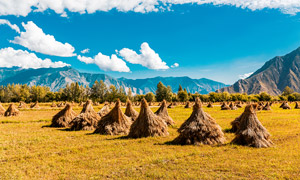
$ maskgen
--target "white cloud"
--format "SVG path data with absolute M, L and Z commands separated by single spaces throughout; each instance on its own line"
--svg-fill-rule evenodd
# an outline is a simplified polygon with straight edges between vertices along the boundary
M 139 64 L 150 69 L 161 70 L 169 69 L 165 61 L 164 63 L 162 60 L 156 52 L 149 47 L 148 43 L 144 42 L 145 43 L 142 43 L 140 51 L 141 54 L 138 54 L 134 51 L 130 49 L 126 48 L 124 48 L 118 52 L 120 56 L 124 58 L 127 61 L 133 64 Z
M 130 11 L 142 13 L 151 12 L 155 12 L 161 10 L 170 10 L 170 6 L 177 4 L 190 4 L 192 3 L 201 5 L 204 4 L 212 4 L 217 6 L 222 5 L 226 5 L 238 7 L 243 8 L 247 8 L 253 10 L 260 10 L 265 8 L 274 9 L 280 9 L 283 13 L 294 14 L 300 12 L 300 0 L 125 0 L 58 0 L 0 0 L 0 15 L 8 15 L 27 16 L 31 11 L 39 12 L 43 12 L 48 9 L 52 10 L 59 14 L 65 15 L 65 9 L 72 12 L 85 13 L 93 13 L 97 11 L 109 11 L 113 9 L 117 9 L 119 11 L 126 12 Z
M 43 60 L 37 57 L 34 53 L 30 53 L 27 51 L 20 50 L 16 50 L 10 47 L 6 48 L 0 49 L 0 67 L 13 67 L 15 66 L 20 67 L 25 69 L 32 68 L 36 69 L 39 68 L 50 68 L 50 67 L 54 68 L 68 66 L 70 65 L 60 61 L 56 62 L 53 62 L 49 59 L 45 59 Z
M 244 75 L 239 75 L 240 80 L 241 79 L 245 79 L 252 75 L 254 72 L 249 72 L 251 73 L 242 74 Z
M 103 55 L 102 53 L 98 53 L 94 58 L 86 57 L 78 55 L 77 57 L 78 59 L 79 60 L 87 64 L 95 64 L 101 69 L 105 71 L 109 71 L 126 72 L 130 72 L 130 70 L 129 68 L 123 60 L 119 58 L 115 55 L 113 54 L 110 58 L 110 56 Z
M 86 53 L 89 53 L 90 49 L 88 48 L 83 50 L 80 52 L 84 54 Z
M 23 23 L 22 24 L 25 30 L 25 32 L 21 32 L 20 36 L 15 37 L 13 41 L 10 42 L 21 45 L 33 51 L 49 55 L 51 55 L 63 57 L 69 57 L 77 55 L 75 53 L 74 55 L 75 48 L 71 45 L 68 43 L 64 43 L 64 44 L 55 40 L 54 36 L 50 35 L 46 35 L 41 28 L 40 28 L 31 21 L 30 20 L 27 24 Z
M 179 67 L 179 64 L 178 63 L 174 63 L 174 64 L 170 66 L 173 68 Z
M 0 26 L 2 24 L 6 24 L 7 25 L 12 29 L 19 33 L 20 33 L 20 31 L 19 27 L 15 24 L 11 24 L 8 20 L 2 19 L 0 19 Z

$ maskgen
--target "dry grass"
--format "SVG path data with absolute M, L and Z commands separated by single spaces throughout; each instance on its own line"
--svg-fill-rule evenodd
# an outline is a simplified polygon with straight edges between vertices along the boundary
M 52 116 L 58 112 L 60 108 L 50 109 L 51 103 L 45 104 L 40 103 L 42 109 L 38 110 L 24 109 L 19 117 L 0 117 L 0 179 L 234 179 L 298 179 L 300 175 L 300 110 L 279 110 L 278 105 L 272 106 L 273 111 L 266 111 L 258 112 L 258 118 L 271 134 L 275 146 L 271 148 L 259 149 L 228 144 L 221 146 L 186 146 L 168 145 L 164 143 L 172 140 L 178 135 L 176 130 L 190 115 L 193 109 L 186 109 L 182 106 L 168 109 L 170 115 L 174 120 L 176 124 L 169 128 L 170 137 L 162 137 L 135 139 L 122 139 L 117 136 L 106 136 L 84 131 L 67 131 L 57 128 L 41 127 L 46 125 L 50 125 Z M 240 109 L 235 111 L 221 111 L 219 106 L 212 108 L 204 108 L 217 122 L 221 126 L 223 131 L 230 128 L 230 122 L 240 115 L 244 111 Z M 233 139 L 234 133 L 224 133 L 228 143 Z M 78 114 L 82 107 L 75 107 L 74 109 Z M 98 106 L 94 109 L 98 111 L 102 106 Z M 3 104 L 6 109 L 8 104 Z M 158 108 L 152 108 L 154 112 Z

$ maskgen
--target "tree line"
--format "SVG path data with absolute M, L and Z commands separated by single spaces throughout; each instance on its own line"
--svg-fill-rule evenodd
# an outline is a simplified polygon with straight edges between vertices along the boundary
M 169 102 L 177 102 L 194 101 L 196 97 L 199 97 L 202 101 L 207 102 L 240 101 L 249 102 L 250 101 L 256 102 L 261 101 L 300 101 L 300 93 L 295 93 L 290 87 L 286 87 L 281 95 L 277 96 L 272 96 L 264 92 L 259 94 L 254 95 L 240 94 L 241 93 L 230 94 L 227 92 L 220 93 L 212 92 L 208 94 L 190 93 L 180 85 L 177 93 L 172 92 L 172 88 L 170 86 L 166 86 L 161 82 L 157 83 L 157 88 L 155 94 L 151 92 L 140 95 L 133 95 L 131 88 L 124 90 L 123 87 L 117 88 L 113 85 L 108 86 L 102 81 L 95 81 L 92 87 L 80 85 L 76 82 L 69 84 L 64 88 L 61 89 L 57 92 L 52 92 L 48 86 L 32 86 L 17 84 L 9 84 L 6 86 L 0 86 L 0 102 L 18 102 L 23 101 L 28 103 L 37 101 L 41 102 L 66 101 L 82 102 L 90 99 L 96 102 L 102 103 L 106 101 L 113 102 L 119 99 L 124 103 L 127 99 L 127 98 L 133 101 L 139 101 L 144 98 L 149 102 L 166 100 Z

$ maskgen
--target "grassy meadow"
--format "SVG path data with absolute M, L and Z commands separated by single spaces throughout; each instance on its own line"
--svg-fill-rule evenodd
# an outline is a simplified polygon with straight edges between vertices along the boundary
M 234 134 L 225 132 L 230 126 L 230 122 L 243 113 L 243 108 L 233 111 L 221 111 L 219 105 L 211 109 L 205 107 L 205 111 L 209 113 L 215 119 L 225 133 L 227 144 L 220 146 L 189 146 L 169 145 L 165 143 L 172 140 L 179 134 L 175 131 L 191 115 L 192 109 L 184 109 L 182 105 L 168 110 L 170 115 L 177 124 L 169 129 L 169 137 L 156 137 L 137 139 L 123 139 L 118 136 L 110 136 L 94 134 L 90 131 L 67 131 L 62 128 L 48 128 L 52 118 L 61 108 L 50 108 L 51 103 L 43 103 L 40 110 L 23 109 L 19 117 L 0 117 L 0 179 L 131 179 L 298 179 L 300 175 L 300 110 L 285 110 L 279 109 L 279 104 L 272 105 L 272 111 L 257 111 L 258 118 L 271 134 L 274 147 L 262 149 L 233 145 L 229 142 L 234 138 Z M 74 109 L 78 114 L 82 107 L 75 107 Z M 97 112 L 103 105 L 93 107 Z M 6 109 L 8 104 L 2 104 Z M 154 112 L 158 107 L 153 107 Z

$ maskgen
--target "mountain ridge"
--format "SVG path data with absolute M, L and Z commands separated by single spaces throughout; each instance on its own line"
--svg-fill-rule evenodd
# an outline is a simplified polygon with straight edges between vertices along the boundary
M 80 72 L 77 70 L 70 67 L 52 68 L 29 69 L 25 69 L 14 67 L 10 68 L 0 68 L 0 85 L 15 84 L 26 84 L 31 86 L 36 85 L 48 86 L 53 91 L 57 91 L 72 82 L 77 82 L 81 85 L 87 86 L 91 87 L 96 80 L 103 80 L 107 86 L 114 85 L 118 88 L 123 87 L 127 92 L 130 87 L 134 94 L 144 94 L 150 92 L 155 92 L 158 81 L 162 81 L 166 86 L 169 85 L 172 87 L 173 92 L 177 92 L 178 86 L 180 84 L 190 92 L 193 93 L 198 92 L 204 94 L 215 91 L 221 87 L 225 87 L 228 86 L 222 83 L 204 78 L 198 79 L 193 79 L 187 76 L 181 77 L 160 77 L 160 76 L 152 78 L 139 79 L 115 78 L 105 74 L 92 73 Z
M 297 49 L 283 56 L 277 56 L 268 61 L 260 68 L 249 77 L 245 79 L 238 80 L 237 82 L 230 86 L 217 90 L 217 92 L 242 93 L 253 94 L 258 94 L 262 92 L 266 92 L 272 95 L 280 95 L 286 86 L 290 87 L 296 92 L 300 92 L 300 48 Z

